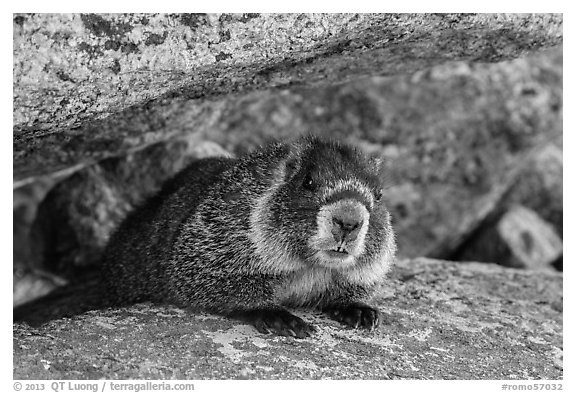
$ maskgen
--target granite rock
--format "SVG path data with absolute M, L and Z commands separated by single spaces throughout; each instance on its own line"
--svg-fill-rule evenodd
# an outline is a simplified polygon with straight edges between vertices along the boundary
M 171 121 L 187 101 L 191 118 L 203 117 L 204 122 L 220 108 L 222 99 L 243 96 L 252 91 L 285 89 L 297 86 L 316 87 L 345 82 L 362 76 L 407 74 L 449 61 L 491 62 L 514 58 L 562 43 L 562 14 L 207 14 L 105 14 L 15 14 L 13 23 L 14 51 L 14 128 L 14 181 L 20 184 L 40 175 L 68 171 L 99 159 L 166 138 L 175 133 L 197 128 L 198 120 L 179 127 Z M 97 122 L 106 118 L 114 127 Z M 139 116 L 142 121 L 132 124 Z

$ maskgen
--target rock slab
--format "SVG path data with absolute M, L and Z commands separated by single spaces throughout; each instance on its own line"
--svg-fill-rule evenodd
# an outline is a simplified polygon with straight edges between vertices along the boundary
M 14 324 L 14 379 L 349 379 L 544 379 L 557 380 L 563 378 L 562 344 L 563 340 L 562 273 L 520 271 L 489 264 L 463 264 L 434 260 L 416 259 L 399 262 L 373 301 L 384 312 L 381 326 L 373 333 L 347 329 L 317 313 L 297 310 L 297 314 L 316 325 L 318 332 L 314 337 L 302 340 L 261 335 L 251 327 L 228 319 L 206 314 L 196 314 L 170 306 L 143 304 L 125 308 L 94 311 L 78 316 L 52 321 L 38 328 L 32 328 L 25 324 Z
M 14 182 L 24 182 L 38 175 L 59 172 L 162 139 L 181 130 L 175 129 L 157 132 L 177 111 L 171 104 L 188 101 L 194 104 L 191 113 L 197 116 L 218 112 L 218 101 L 223 97 L 241 97 L 250 92 L 291 88 L 326 86 L 365 76 L 406 74 L 450 61 L 492 62 L 515 58 L 542 48 L 556 46 L 562 43 L 562 14 L 196 14 L 15 14 L 13 20 Z M 131 117 L 146 114 L 150 108 L 161 108 L 161 115 L 150 116 L 145 126 L 130 130 Z M 96 121 L 107 118 L 117 123 L 125 123 L 120 132 L 111 132 Z

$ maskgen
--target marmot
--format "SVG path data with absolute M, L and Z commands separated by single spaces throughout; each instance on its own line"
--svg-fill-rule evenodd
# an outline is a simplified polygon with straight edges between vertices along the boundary
M 378 160 L 370 159 L 353 147 L 307 135 L 292 142 L 272 144 L 240 158 L 207 158 L 194 162 L 165 184 L 160 193 L 129 215 L 111 237 L 103 256 L 103 278 L 110 303 L 119 304 L 148 300 L 173 303 L 181 306 L 220 314 L 250 322 L 261 332 L 305 338 L 316 330 L 313 326 L 288 311 L 285 307 L 306 307 L 319 309 L 346 325 L 373 329 L 379 324 L 379 310 L 364 303 L 375 286 L 381 281 L 393 262 L 396 246 L 389 213 L 383 201 L 383 170 Z

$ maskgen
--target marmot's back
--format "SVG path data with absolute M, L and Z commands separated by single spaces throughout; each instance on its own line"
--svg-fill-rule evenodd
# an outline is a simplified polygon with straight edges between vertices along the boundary
M 119 228 L 107 248 L 105 276 L 113 295 L 123 302 L 148 298 L 170 301 L 184 306 L 217 312 L 249 320 L 262 332 L 273 332 L 301 337 L 309 335 L 313 327 L 285 310 L 284 306 L 318 307 L 348 325 L 372 328 L 378 324 L 378 311 L 362 302 L 382 279 L 393 261 L 395 245 L 388 212 L 383 201 L 382 170 L 377 160 L 369 160 L 352 147 L 308 136 L 295 142 L 271 145 L 237 160 L 223 159 L 198 160 L 166 185 L 162 192 L 142 208 L 135 211 Z
M 226 158 L 208 158 L 195 161 L 164 184 L 162 190 L 128 215 L 111 237 L 103 256 L 102 277 L 107 285 L 110 303 L 117 304 L 131 303 L 136 301 L 151 300 L 162 301 L 167 300 L 164 272 L 170 256 L 171 248 L 179 226 L 188 214 L 192 214 L 205 195 L 205 190 L 218 182 L 217 177 L 233 164 L 234 160 Z

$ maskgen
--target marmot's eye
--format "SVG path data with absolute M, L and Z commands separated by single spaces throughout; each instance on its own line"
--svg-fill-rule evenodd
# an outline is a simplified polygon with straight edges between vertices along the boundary
M 380 202 L 383 196 L 383 192 L 381 189 L 377 189 L 374 194 L 376 203 L 377 202 Z
M 302 184 L 303 187 L 308 190 L 314 190 L 316 186 L 316 184 L 313 179 L 310 173 L 308 173 L 304 179 L 303 183 Z

